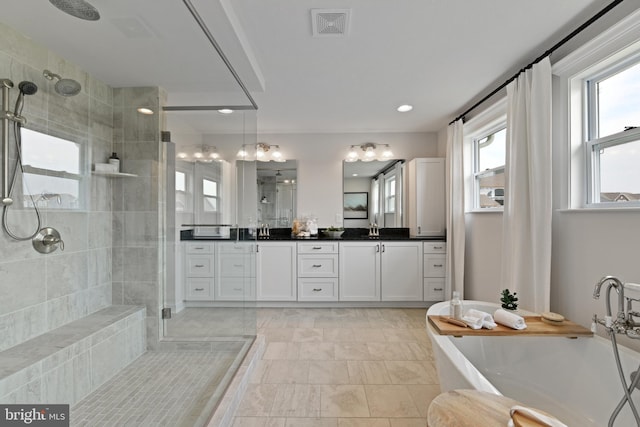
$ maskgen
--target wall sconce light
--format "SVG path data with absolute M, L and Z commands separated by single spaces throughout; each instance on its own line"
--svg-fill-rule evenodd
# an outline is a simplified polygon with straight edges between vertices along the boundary
M 183 147 L 181 151 L 177 152 L 176 157 L 181 160 L 188 161 L 197 161 L 209 163 L 215 160 L 220 160 L 220 155 L 218 152 L 216 147 L 204 144 L 202 145 L 198 145 Z
M 280 150 L 279 145 L 270 145 L 266 143 L 260 142 L 255 145 L 256 149 L 256 160 L 264 162 L 272 161 L 277 162 L 286 162 Z M 237 156 L 243 160 L 247 160 L 250 156 L 249 152 L 247 149 L 248 147 L 252 147 L 252 145 L 246 145 L 238 152 Z
M 350 146 L 350 149 L 345 160 L 348 162 L 354 162 L 360 160 L 366 162 L 376 160 L 388 160 L 392 158 L 393 154 L 390 148 L 389 144 L 379 144 L 368 142 L 363 144 Z

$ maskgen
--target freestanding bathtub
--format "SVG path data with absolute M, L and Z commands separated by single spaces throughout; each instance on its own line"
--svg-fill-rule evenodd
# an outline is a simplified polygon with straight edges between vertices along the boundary
M 613 411 L 623 395 L 610 341 L 597 336 L 572 339 L 561 337 L 505 337 L 467 336 L 459 338 L 439 335 L 427 322 L 427 328 L 432 344 L 442 392 L 460 388 L 473 389 L 504 395 L 536 408 L 549 412 L 571 427 L 605 427 Z M 620 355 L 627 380 L 631 372 L 636 370 L 640 364 L 640 354 L 620 346 Z M 629 407 L 625 405 L 614 425 L 618 427 L 628 427 L 637 425 Z M 492 314 L 500 305 L 485 302 L 463 301 L 464 310 L 475 308 Z M 449 315 L 448 301 L 431 305 L 426 315 Z M 635 406 L 640 410 L 640 389 L 633 393 Z

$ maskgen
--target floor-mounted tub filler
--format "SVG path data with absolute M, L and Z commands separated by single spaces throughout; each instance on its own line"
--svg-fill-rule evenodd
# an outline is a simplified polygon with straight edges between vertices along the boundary
M 586 338 L 570 339 L 562 337 L 508 336 L 465 336 L 461 338 L 439 334 L 427 320 L 428 334 L 432 342 L 442 392 L 458 389 L 474 389 L 504 395 L 527 405 L 550 413 L 569 426 L 590 427 L 600 427 L 608 425 L 613 412 L 620 403 L 626 402 L 626 395 L 622 389 L 617 365 L 612 356 L 611 343 L 607 340 L 597 336 Z M 640 362 L 640 354 L 624 347 L 617 348 L 621 369 L 627 375 L 637 369 Z M 638 425 L 630 405 L 622 405 L 615 421 L 615 426 L 623 427 Z M 466 300 L 463 304 L 465 311 L 471 308 L 491 313 L 501 306 L 492 303 Z M 441 302 L 430 307 L 426 315 L 449 315 L 449 302 Z M 640 407 L 640 392 L 633 397 L 635 405 Z

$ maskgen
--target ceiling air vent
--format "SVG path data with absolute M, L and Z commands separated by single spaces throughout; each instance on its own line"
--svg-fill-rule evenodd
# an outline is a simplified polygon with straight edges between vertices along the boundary
M 348 30 L 350 18 L 350 9 L 312 9 L 311 12 L 313 37 L 336 36 L 344 36 L 348 34 Z

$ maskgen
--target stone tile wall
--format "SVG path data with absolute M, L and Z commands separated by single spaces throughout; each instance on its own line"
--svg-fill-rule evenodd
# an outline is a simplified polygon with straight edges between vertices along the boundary
M 91 165 L 96 162 L 105 162 L 113 148 L 113 89 L 67 61 L 0 22 L 0 78 L 10 78 L 16 87 L 23 80 L 33 81 L 39 88 L 36 94 L 26 97 L 22 115 L 28 119 L 27 128 L 75 141 L 81 145 L 83 154 L 82 176 L 86 184 L 77 210 L 41 209 L 42 225 L 54 227 L 59 230 L 65 242 L 65 250 L 43 255 L 34 250 L 30 241 L 15 241 L 0 231 L 0 351 L 106 307 L 112 304 L 112 178 L 91 175 Z M 82 84 L 82 92 L 74 97 L 63 97 L 55 93 L 53 84 L 42 76 L 43 69 L 48 69 L 67 78 L 73 78 Z M 35 230 L 36 221 L 32 210 L 14 206 L 9 209 L 9 223 L 16 233 L 27 235 Z M 18 89 L 12 89 L 8 108 L 12 110 L 18 93 Z M 12 135 L 11 140 L 10 161 L 13 168 L 16 151 Z M 16 199 L 20 198 L 21 179 L 18 178 Z

